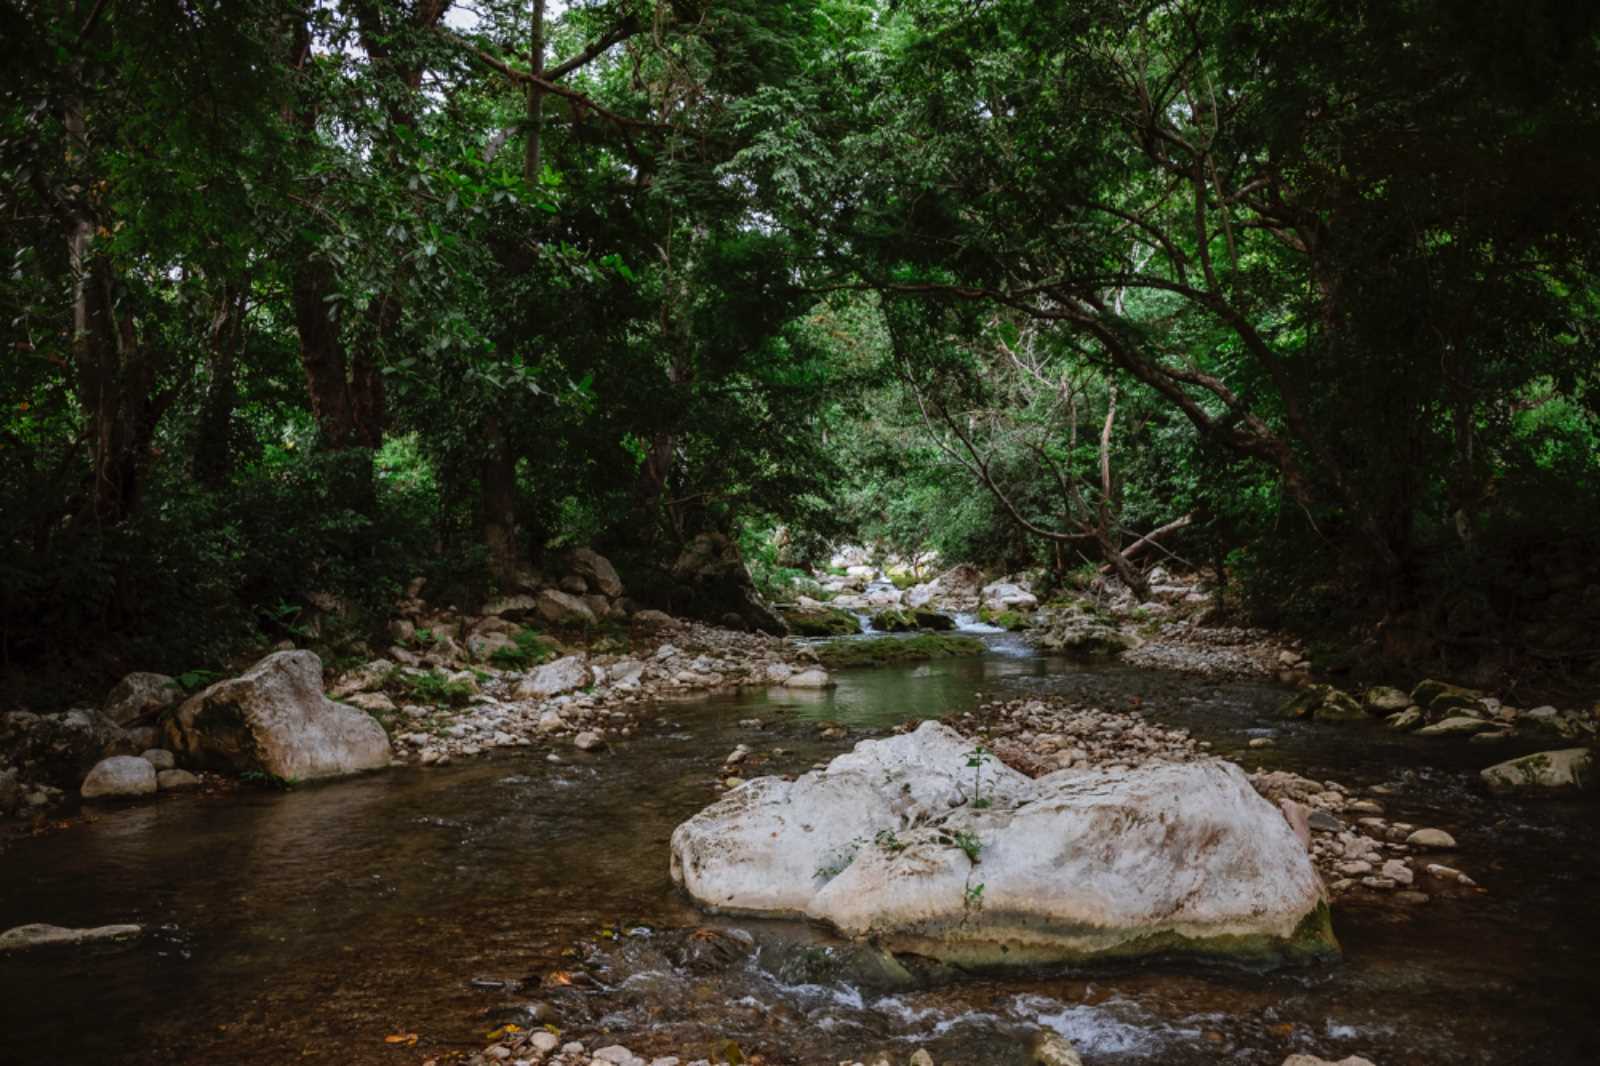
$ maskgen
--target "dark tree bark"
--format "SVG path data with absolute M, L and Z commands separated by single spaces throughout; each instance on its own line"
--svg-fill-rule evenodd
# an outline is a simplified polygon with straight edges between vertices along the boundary
M 492 414 L 485 419 L 484 426 L 486 448 L 480 478 L 480 496 L 482 508 L 482 533 L 491 572 L 504 588 L 515 579 L 521 558 L 516 521 L 517 488 L 516 459 L 497 416 Z
M 209 380 L 197 431 L 193 467 L 197 482 L 214 491 L 226 486 L 233 472 L 233 422 L 237 396 L 235 366 L 242 340 L 248 285 L 229 284 L 221 292 L 208 335 Z

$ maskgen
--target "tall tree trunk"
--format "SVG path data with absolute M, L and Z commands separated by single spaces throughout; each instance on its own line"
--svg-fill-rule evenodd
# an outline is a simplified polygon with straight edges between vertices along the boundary
M 233 420 L 237 397 L 235 366 L 242 338 L 247 285 L 229 284 L 221 292 L 208 335 L 209 379 L 197 433 L 193 466 L 197 482 L 214 492 L 226 486 L 233 472 Z
M 1108 390 L 1108 403 L 1099 443 L 1099 468 L 1101 487 L 1094 532 L 1096 542 L 1105 561 L 1111 565 L 1119 577 L 1141 601 L 1147 599 L 1150 593 L 1148 579 L 1120 548 L 1120 535 L 1115 527 L 1113 506 L 1114 484 L 1111 467 L 1110 449 L 1117 408 L 1118 391 L 1113 383 Z
M 485 418 L 484 427 L 486 447 L 480 477 L 480 493 L 483 542 L 487 550 L 491 573 L 504 589 L 515 580 L 520 560 L 516 522 L 517 485 L 515 457 L 498 416 L 491 414 Z
M 536 186 L 540 182 L 542 170 L 542 136 L 544 123 L 543 106 L 544 89 L 531 82 L 526 89 L 526 116 L 527 130 L 525 142 L 524 179 L 529 186 Z M 536 77 L 543 77 L 545 72 L 545 55 L 544 24 L 546 0 L 534 0 L 530 36 L 529 61 L 531 73 Z
M 326 262 L 308 257 L 297 266 L 292 283 L 292 299 L 296 326 L 300 343 L 300 354 L 313 415 L 318 427 L 321 446 L 336 449 L 347 447 L 353 437 L 353 416 L 350 409 L 343 353 L 336 323 L 330 318 L 327 297 L 332 291 L 332 270 Z
M 158 371 L 155 353 L 138 344 L 131 316 L 118 314 L 116 288 L 109 261 L 93 249 L 98 225 L 91 202 L 81 193 L 72 196 L 66 236 L 73 297 L 72 350 L 77 378 L 77 397 L 87 416 L 91 484 L 78 518 L 111 525 L 127 518 L 136 508 L 157 422 L 176 396 L 176 388 L 158 397 L 152 395 Z M 75 158 L 88 160 L 89 146 L 82 98 L 74 94 L 64 103 L 63 120 Z
M 633 509 L 640 519 L 639 531 L 645 534 L 647 525 L 651 533 L 654 529 L 654 523 L 649 520 L 665 490 L 667 479 L 671 471 L 675 440 L 674 435 L 665 431 L 654 434 L 639 469 L 634 492 Z
M 515 580 L 520 560 L 516 515 L 517 492 L 516 457 L 499 415 L 492 410 L 483 418 L 482 433 L 485 448 L 480 475 L 480 513 L 482 540 L 487 551 L 491 575 L 505 588 Z M 526 130 L 523 177 L 531 187 L 539 182 L 542 168 L 543 92 L 536 85 L 529 85 L 526 94 Z M 544 28 L 545 0 L 534 0 L 530 30 L 529 61 L 531 70 L 537 77 L 544 72 Z

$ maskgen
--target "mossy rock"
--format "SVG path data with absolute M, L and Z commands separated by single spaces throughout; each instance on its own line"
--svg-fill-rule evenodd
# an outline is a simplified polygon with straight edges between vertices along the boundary
M 1388 686 L 1373 686 L 1364 693 L 1363 704 L 1368 712 L 1377 717 L 1388 717 L 1406 710 L 1413 702 L 1409 696 L 1401 690 Z
M 1418 728 L 1426 722 L 1420 708 L 1412 706 L 1385 719 L 1387 728 L 1397 732 L 1408 732 Z
M 1296 719 L 1307 719 L 1321 706 L 1329 692 L 1333 691 L 1329 685 L 1310 685 L 1303 689 L 1285 703 L 1279 710 L 1279 716 L 1283 718 Z
M 898 609 L 887 609 L 878 612 L 871 616 L 871 622 L 872 628 L 881 632 L 908 632 L 917 628 L 916 618 L 911 612 Z
M 847 635 L 860 632 L 860 624 L 856 616 L 847 611 L 837 608 L 810 609 L 793 608 L 782 611 L 782 616 L 793 635 L 816 637 Z
M 997 611 L 983 606 L 978 613 L 979 620 L 986 624 L 993 625 L 1011 632 L 1018 632 L 1030 628 L 1031 622 L 1027 616 L 1015 611 L 1005 610 Z
M 830 669 L 938 659 L 981 654 L 984 649 L 983 643 L 975 638 L 946 634 L 924 634 L 907 638 L 890 637 L 832 642 L 817 648 L 817 655 L 823 665 Z
M 1412 690 L 1411 701 L 1425 711 L 1430 718 L 1437 719 L 1451 712 L 1461 712 L 1478 717 L 1487 717 L 1488 711 L 1482 701 L 1483 693 L 1432 679 L 1420 683 Z
M 1584 747 L 1531 754 L 1481 770 L 1481 778 L 1490 791 L 1501 794 L 1516 793 L 1535 795 L 1555 795 L 1588 790 L 1594 786 L 1593 753 Z
M 924 610 L 917 610 L 913 612 L 917 629 L 931 631 L 948 631 L 955 628 L 955 620 L 948 615 L 937 612 Z
M 1337 689 L 1328 689 L 1322 701 L 1313 713 L 1313 720 L 1320 722 L 1335 722 L 1368 721 L 1371 717 L 1361 704 L 1347 693 Z

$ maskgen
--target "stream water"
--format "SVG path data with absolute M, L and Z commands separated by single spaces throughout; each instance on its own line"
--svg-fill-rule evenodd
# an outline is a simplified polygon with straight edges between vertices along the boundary
M 1076 1043 L 1088 1064 L 1278 1064 L 1291 1051 L 1366 1055 L 1381 1065 L 1600 1063 L 1593 1008 L 1600 1004 L 1593 800 L 1520 804 L 1491 800 L 1471 787 L 1478 767 L 1512 753 L 1390 735 L 1376 728 L 1302 725 L 1273 718 L 1283 691 L 1261 683 L 1208 683 L 1156 671 L 1083 665 L 1029 655 L 1012 637 L 992 636 L 985 657 L 845 673 L 831 693 L 762 692 L 660 706 L 639 735 L 595 756 L 525 752 L 438 770 L 406 769 L 293 792 L 173 797 L 98 813 L 62 832 L 17 842 L 0 856 L 0 928 L 39 920 L 73 927 L 138 921 L 154 932 L 134 945 L 0 958 L 0 1063 L 135 1064 L 417 1063 L 479 1048 L 497 1023 L 553 1021 L 577 1039 L 618 1035 L 637 1052 L 706 1054 L 730 1041 L 775 1063 L 831 1063 L 887 1047 L 899 1062 L 922 1046 L 940 1063 L 1025 1064 L 1030 1034 L 1053 1027 Z M 668 838 L 675 825 L 711 800 L 721 759 L 740 742 L 757 752 L 747 773 L 796 772 L 900 721 L 964 711 L 985 697 L 1061 691 L 1190 728 L 1222 754 L 1357 785 L 1388 784 L 1391 817 L 1448 828 L 1462 843 L 1455 860 L 1485 887 L 1420 904 L 1337 907 L 1334 922 L 1347 954 L 1340 965 L 1267 974 L 1166 965 L 899 989 L 882 983 L 870 953 L 798 924 L 707 919 L 673 891 L 668 875 Z M 818 722 L 850 725 L 849 740 L 821 741 Z M 1246 752 L 1248 738 L 1267 733 L 1277 747 Z M 415 1047 L 385 1044 L 394 1033 L 417 1033 Z

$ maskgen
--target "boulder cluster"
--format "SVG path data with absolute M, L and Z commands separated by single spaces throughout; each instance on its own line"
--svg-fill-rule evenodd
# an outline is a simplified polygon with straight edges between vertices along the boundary
M 1550 704 L 1523 710 L 1479 691 L 1431 679 L 1416 684 L 1409 692 L 1388 686 L 1370 686 L 1359 697 L 1330 685 L 1307 685 L 1284 705 L 1283 717 L 1331 723 L 1381 722 L 1390 731 L 1431 739 L 1454 739 L 1475 745 L 1494 746 L 1519 738 L 1575 745 L 1519 757 L 1484 768 L 1480 775 L 1484 787 L 1497 794 L 1552 795 L 1582 791 L 1593 786 L 1593 744 L 1600 729 L 1600 707 L 1588 712 L 1578 709 L 1559 710 Z
M 1427 903 L 1430 893 L 1453 887 L 1473 888 L 1477 882 L 1454 866 L 1437 860 L 1452 859 L 1458 844 L 1448 831 L 1385 819 L 1381 791 L 1371 790 L 1381 798 L 1356 796 L 1351 789 L 1335 781 L 1318 782 L 1287 771 L 1277 770 L 1255 772 L 1250 779 L 1256 790 L 1275 803 L 1304 840 L 1333 897 L 1338 898 L 1357 890 L 1394 894 L 1398 903 Z

